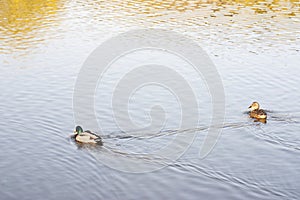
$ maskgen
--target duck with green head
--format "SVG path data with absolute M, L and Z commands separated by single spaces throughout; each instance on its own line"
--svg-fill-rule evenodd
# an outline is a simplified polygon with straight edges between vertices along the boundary
M 88 130 L 84 131 L 83 130 L 81 126 L 76 126 L 74 133 L 75 133 L 74 137 L 77 142 L 85 144 L 96 144 L 103 145 L 101 137 L 92 132 Z

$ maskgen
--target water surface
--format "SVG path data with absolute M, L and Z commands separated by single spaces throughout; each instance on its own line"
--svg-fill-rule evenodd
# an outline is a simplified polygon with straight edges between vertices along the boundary
M 299 159 L 300 143 L 299 133 L 300 127 L 300 111 L 299 98 L 300 32 L 299 1 L 232 1 L 228 2 L 210 1 L 205 3 L 196 1 L 102 1 L 32 0 L 12 1 L 0 0 L 0 57 L 1 69 L 0 134 L 1 138 L 0 149 L 0 194 L 3 199 L 72 199 L 128 199 L 155 198 L 198 199 L 202 197 L 209 199 L 223 198 L 228 199 L 300 199 L 300 163 Z M 98 90 L 96 94 L 96 115 L 103 125 L 102 133 L 104 144 L 103 148 L 93 150 L 79 147 L 69 137 L 75 125 L 73 114 L 73 92 L 77 76 L 82 65 L 90 53 L 105 40 L 129 30 L 148 27 L 155 28 L 164 28 L 178 32 L 195 41 L 207 52 L 220 74 L 225 90 L 226 114 L 221 136 L 212 152 L 204 159 L 199 158 L 200 147 L 207 133 L 210 117 L 206 118 L 207 113 L 211 113 L 211 99 L 203 81 L 195 78 L 194 74 L 187 75 L 192 83 L 200 83 L 198 87 L 199 102 L 204 113 L 198 129 L 191 127 L 191 131 L 196 131 L 197 135 L 193 143 L 181 158 L 163 169 L 149 173 L 138 174 L 122 172 L 112 168 L 97 159 L 97 155 L 112 160 L 135 159 L 150 163 L 170 163 L 165 159 L 148 156 L 137 157 L 135 153 L 145 153 L 162 148 L 177 135 L 176 129 L 180 108 L 173 97 L 162 88 L 154 87 L 136 93 L 134 104 L 129 107 L 133 118 L 141 127 L 149 123 L 149 106 L 158 102 L 165 106 L 168 122 L 160 134 L 145 129 L 135 139 L 119 131 L 111 118 L 107 117 L 111 110 L 110 106 L 105 100 L 106 96 Z M 253 100 L 258 101 L 268 112 L 269 117 L 266 124 L 255 122 L 244 112 Z M 118 77 L 119 73 L 110 73 L 107 78 L 107 87 Z M 183 64 L 177 63 L 179 69 L 188 74 Z M 132 58 L 128 57 L 123 64 L 132 62 Z

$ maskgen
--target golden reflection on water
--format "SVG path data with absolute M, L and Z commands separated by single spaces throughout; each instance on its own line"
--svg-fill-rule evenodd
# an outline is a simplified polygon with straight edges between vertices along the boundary
M 255 0 L 201 0 L 203 1 L 195 0 L 126 0 L 128 1 L 113 0 L 112 2 L 118 5 L 124 9 L 128 9 L 140 13 L 147 14 L 157 11 L 171 10 L 176 11 L 182 12 L 195 10 L 200 9 L 209 5 L 214 5 L 223 8 L 230 5 L 238 5 L 241 7 L 255 7 L 252 9 L 256 10 L 260 9 L 266 12 L 255 12 L 258 13 L 265 13 L 269 11 L 277 12 L 281 11 L 290 10 L 296 8 L 295 10 L 299 13 L 299 9 L 300 1 L 298 0 Z M 218 8 L 213 11 L 219 10 Z
M 262 15 L 263 18 L 266 15 L 290 17 L 298 17 L 300 10 L 300 0 L 232 0 L 228 1 L 222 0 L 205 0 L 200 1 L 196 0 L 126 0 L 98 1 L 88 0 L 84 1 L 80 0 L 66 2 L 72 6 L 64 7 L 62 0 L 0 0 L 0 27 L 0 38 L 3 42 L 0 46 L 0 52 L 6 53 L 10 53 L 14 50 L 25 50 L 35 46 L 43 41 L 53 37 L 50 32 L 60 34 L 57 28 L 60 22 L 70 20 L 67 18 L 80 18 L 80 13 L 88 12 L 87 18 L 91 19 L 96 18 L 106 20 L 108 24 L 115 20 L 121 19 L 140 24 L 145 20 L 155 17 L 166 17 L 160 22 L 169 23 L 180 23 L 182 17 L 181 13 L 196 13 L 211 18 L 230 17 L 238 15 L 242 17 L 246 15 Z M 57 15 L 62 10 L 66 13 L 70 12 L 67 16 Z M 105 19 L 102 15 L 109 12 L 110 17 Z M 156 24 L 159 20 L 155 20 L 146 25 Z M 82 22 L 70 25 L 80 27 Z M 170 17 L 169 13 L 172 13 L 172 17 Z M 62 30 L 68 32 L 66 28 Z
M 19 50 L 25 49 L 35 43 L 38 43 L 47 38 L 42 37 L 47 31 L 47 26 L 53 26 L 55 20 L 54 15 L 60 7 L 59 0 L 0 0 L 0 8 L 1 6 L 0 15 L 0 38 L 4 41 L 4 45 L 1 45 L 0 50 L 1 51 L 9 50 L 4 46 L 8 46 L 13 48 Z

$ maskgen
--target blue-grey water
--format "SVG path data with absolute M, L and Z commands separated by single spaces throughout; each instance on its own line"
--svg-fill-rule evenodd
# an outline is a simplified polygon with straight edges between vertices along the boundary
M 300 14 L 299 1 L 260 2 L 250 1 L 223 3 L 219 2 L 177 1 L 147 1 L 129 0 L 124 1 L 38 0 L 22 0 L 16 1 L 0 0 L 0 117 L 0 199 L 171 199 L 300 199 L 300 105 L 299 80 L 300 67 Z M 177 32 L 194 41 L 205 50 L 216 67 L 224 86 L 225 102 L 225 120 L 221 127 L 221 135 L 212 151 L 203 160 L 199 156 L 199 151 L 207 134 L 212 112 L 210 94 L 202 79 L 187 71 L 186 66 L 178 61 L 173 66 L 195 86 L 200 107 L 199 128 L 191 127 L 185 133 L 196 132 L 196 137 L 180 159 L 170 161 L 161 157 L 150 156 L 148 152 L 159 150 L 174 140 L 177 134 L 185 134 L 176 129 L 180 121 L 180 107 L 176 98 L 167 89 L 154 85 L 135 92 L 135 96 L 126 108 L 141 130 L 132 130 L 133 137 L 126 137 L 131 134 L 120 131 L 111 116 L 112 109 L 109 101 L 110 93 L 102 92 L 104 88 L 112 89 L 124 67 L 144 61 L 144 53 L 167 65 L 168 57 L 145 51 L 132 57 L 125 57 L 97 88 L 95 92 L 95 114 L 102 129 L 83 127 L 102 134 L 104 146 L 99 148 L 78 146 L 70 137 L 76 125 L 73 106 L 73 96 L 78 75 L 86 59 L 102 42 L 127 31 L 142 28 L 163 28 Z M 150 123 L 150 107 L 157 104 L 161 105 L 166 113 L 166 123 L 159 134 L 146 126 Z M 254 122 L 245 112 L 252 101 L 258 101 L 268 113 L 267 123 Z M 157 164 L 165 167 L 150 172 L 132 173 L 141 171 L 138 162 L 151 166 Z M 137 162 L 136 169 L 126 172 L 128 160 Z M 175 46 L 181 43 L 173 40 Z M 157 120 L 162 117 L 153 115 Z M 175 83 L 173 87 L 181 87 Z

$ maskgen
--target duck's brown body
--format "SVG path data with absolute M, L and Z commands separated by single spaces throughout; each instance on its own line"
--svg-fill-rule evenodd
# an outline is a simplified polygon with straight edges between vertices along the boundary
M 102 144 L 101 138 L 98 136 L 88 132 L 82 132 L 84 133 L 77 134 L 75 137 L 75 139 L 77 142 L 89 144 L 97 144 L 101 143 Z
M 267 117 L 267 115 L 265 111 L 261 109 L 257 109 L 257 110 L 250 111 L 250 116 L 251 118 L 262 119 L 266 119 Z

